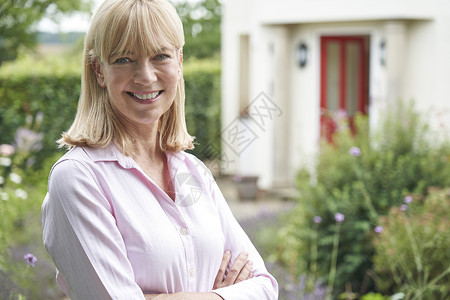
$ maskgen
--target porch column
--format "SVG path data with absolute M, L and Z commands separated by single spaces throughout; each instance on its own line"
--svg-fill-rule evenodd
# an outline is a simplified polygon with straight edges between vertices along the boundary
M 386 74 L 387 84 L 386 97 L 387 103 L 392 103 L 393 101 L 404 100 L 409 100 L 400 98 L 405 97 L 401 94 L 404 81 L 402 74 L 404 75 L 404 63 L 408 52 L 406 48 L 406 35 L 407 31 L 404 22 L 397 21 L 399 22 L 388 22 L 385 26 L 386 56 Z

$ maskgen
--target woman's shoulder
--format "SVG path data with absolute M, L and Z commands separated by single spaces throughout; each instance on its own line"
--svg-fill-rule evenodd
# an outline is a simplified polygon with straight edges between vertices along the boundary
M 50 179 L 53 174 L 57 173 L 60 175 L 73 175 L 73 172 L 77 172 L 80 168 L 85 169 L 90 169 L 94 165 L 95 161 L 93 157 L 99 149 L 84 147 L 80 146 L 76 146 L 65 153 L 62 157 L 57 160 L 50 171 Z
M 62 163 L 66 161 L 71 161 L 88 162 L 91 160 L 87 152 L 85 147 L 77 146 L 68 151 L 56 161 L 52 168 L 54 168 Z
M 54 165 L 57 165 L 65 161 L 77 161 L 83 163 L 90 164 L 94 164 L 101 161 L 121 161 L 127 158 L 118 150 L 116 146 L 112 145 L 108 145 L 108 146 L 100 148 L 96 148 L 83 146 L 77 146 L 73 148 L 63 155 Z

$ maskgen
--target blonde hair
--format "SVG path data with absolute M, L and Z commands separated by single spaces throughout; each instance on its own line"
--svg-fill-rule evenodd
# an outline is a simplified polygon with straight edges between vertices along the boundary
M 95 60 L 101 62 L 110 62 L 116 56 L 131 50 L 129 45 L 133 45 L 139 52 L 150 56 L 156 51 L 170 45 L 180 51 L 184 44 L 184 37 L 182 23 L 173 6 L 165 0 L 106 0 L 98 9 L 92 20 L 91 26 L 85 38 L 85 45 L 83 58 L 84 66 L 82 73 L 82 87 L 76 115 L 73 123 L 67 132 L 63 133 L 61 139 L 57 141 L 60 147 L 87 146 L 97 148 L 105 147 L 114 141 L 127 156 L 133 152 L 133 143 L 130 135 L 110 101 L 107 90 L 99 85 L 96 79 L 96 74 L 91 64 Z M 185 101 L 184 80 L 182 74 L 177 84 L 176 95 L 173 104 L 161 117 L 159 121 L 159 147 L 164 151 L 180 151 L 193 148 L 193 137 L 188 134 L 185 121 L 184 105 Z

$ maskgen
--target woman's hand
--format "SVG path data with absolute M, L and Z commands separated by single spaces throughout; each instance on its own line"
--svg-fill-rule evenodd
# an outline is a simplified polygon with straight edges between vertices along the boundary
M 176 293 L 174 294 L 169 294 L 149 295 L 145 295 L 145 299 L 148 300 L 220 300 L 224 299 L 222 298 L 218 295 L 214 293 Z
M 242 252 L 236 259 L 227 274 L 225 274 L 228 265 L 231 259 L 231 251 L 226 251 L 224 255 L 217 275 L 214 284 L 213 289 L 216 289 L 229 286 L 253 277 L 252 269 L 253 263 L 247 260 L 248 256 L 248 252 Z M 159 299 L 163 300 L 168 299 L 175 300 L 179 299 L 188 300 L 186 299 L 205 300 L 222 299 L 220 296 L 214 293 L 176 293 L 174 294 L 146 294 L 144 298 L 148 300 L 152 299 L 156 300 Z
M 240 253 L 231 267 L 227 274 L 225 274 L 228 265 L 231 259 L 231 251 L 226 251 L 224 255 L 217 275 L 214 284 L 213 289 L 216 289 L 232 285 L 245 280 L 249 279 L 253 277 L 253 273 L 251 272 L 253 264 L 250 260 L 247 261 L 248 253 L 244 252 Z

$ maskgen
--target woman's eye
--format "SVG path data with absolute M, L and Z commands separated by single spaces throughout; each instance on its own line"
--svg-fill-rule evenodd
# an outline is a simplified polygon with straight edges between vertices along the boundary
M 159 54 L 155 56 L 155 60 L 164 60 L 170 58 L 170 56 L 165 54 Z
M 114 63 L 115 64 L 123 64 L 127 63 L 131 61 L 131 59 L 126 57 L 120 57 L 122 58 L 118 58 Z

